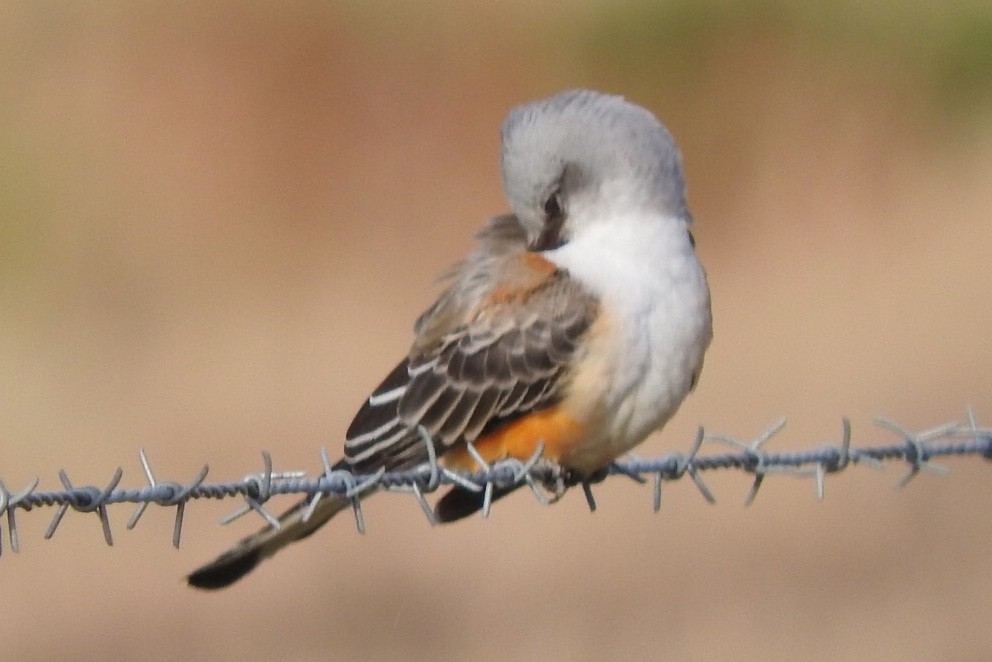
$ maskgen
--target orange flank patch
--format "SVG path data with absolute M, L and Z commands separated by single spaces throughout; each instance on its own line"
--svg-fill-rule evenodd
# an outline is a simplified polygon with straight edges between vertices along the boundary
M 581 438 L 582 426 L 560 407 L 554 407 L 522 417 L 475 441 L 473 445 L 487 463 L 510 457 L 522 460 L 529 459 L 536 451 L 538 444 L 543 443 L 543 457 L 557 461 Z M 443 463 L 448 468 L 475 472 L 479 468 L 469 452 L 463 448 L 455 448 L 443 456 Z
M 544 278 L 548 277 L 557 270 L 557 265 L 535 252 L 525 252 L 518 258 L 523 266 L 534 274 Z
M 557 266 L 537 253 L 529 252 L 524 252 L 513 261 L 507 263 L 503 272 L 499 275 L 497 284 L 484 299 L 482 308 L 484 309 L 494 304 L 505 304 L 528 297 L 557 271 Z

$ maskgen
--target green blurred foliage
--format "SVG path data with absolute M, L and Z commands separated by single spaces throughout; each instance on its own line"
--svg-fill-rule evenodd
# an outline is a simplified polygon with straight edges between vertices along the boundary
M 793 0 L 752 0 L 746 3 L 729 0 L 678 0 L 667 2 L 596 3 L 588 9 L 574 43 L 583 66 L 627 76 L 659 79 L 659 74 L 676 79 L 679 85 L 690 88 L 703 79 L 711 68 L 732 64 L 734 55 L 755 48 L 778 48 L 784 57 L 811 59 L 854 59 L 868 72 L 883 72 L 918 86 L 921 100 L 941 112 L 970 111 L 992 100 L 992 3 L 984 2 L 797 2 Z

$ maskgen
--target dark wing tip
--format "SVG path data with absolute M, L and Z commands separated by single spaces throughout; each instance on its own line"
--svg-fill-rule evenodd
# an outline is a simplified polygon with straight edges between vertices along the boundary
M 391 402 L 389 406 L 375 406 L 367 399 L 362 405 L 350 424 L 346 434 L 346 439 L 352 439 L 378 427 L 387 422 L 396 415 L 396 404 Z M 374 391 L 373 395 L 382 394 L 397 388 L 405 386 L 410 380 L 408 369 L 409 360 L 403 359 L 393 369 Z
M 196 570 L 186 577 L 189 585 L 201 589 L 214 590 L 226 587 L 243 577 L 256 567 L 261 560 L 261 548 L 256 548 L 249 550 L 235 550 L 222 555 L 212 562 Z

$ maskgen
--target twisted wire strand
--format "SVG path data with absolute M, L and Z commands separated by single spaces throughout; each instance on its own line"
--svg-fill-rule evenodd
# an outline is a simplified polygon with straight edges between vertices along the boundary
M 425 495 L 452 484 L 484 494 L 483 516 L 489 516 L 494 489 L 525 484 L 543 505 L 558 500 L 569 486 L 580 485 L 591 511 L 597 508 L 591 485 L 613 476 L 625 476 L 642 483 L 651 482 L 653 510 L 661 508 L 663 484 L 688 477 L 708 503 L 717 501 L 701 476 L 707 471 L 738 470 L 754 477 L 744 505 L 752 503 L 768 475 L 781 474 L 814 479 L 818 498 L 824 499 L 826 477 L 861 464 L 880 469 L 886 462 L 903 462 L 909 469 L 896 485 L 901 488 L 922 472 L 944 475 L 948 470 L 932 461 L 937 458 L 970 456 L 992 460 L 992 428 L 979 427 L 971 410 L 966 424 L 950 423 L 914 434 L 891 420 L 876 418 L 875 425 L 899 437 L 895 443 L 852 448 L 851 422 L 843 418 L 841 441 L 814 449 L 771 453 L 764 448 L 785 426 L 785 419 L 776 422 L 751 442 L 724 435 L 706 435 L 701 427 L 688 453 L 675 452 L 649 460 L 633 455 L 613 464 L 598 475 L 577 480 L 555 464 L 541 457 L 541 448 L 528 460 L 506 459 L 489 465 L 470 447 L 481 469 L 474 473 L 452 471 L 438 463 L 432 439 L 420 431 L 431 461 L 413 470 L 359 475 L 332 469 L 325 449 L 321 449 L 322 474 L 312 478 L 302 471 L 275 472 L 270 453 L 262 451 L 263 471 L 233 482 L 206 483 L 209 469 L 205 464 L 189 482 L 157 481 L 144 450 L 138 453 L 148 486 L 133 488 L 119 488 L 124 471 L 118 467 L 105 486 L 75 486 L 64 469 L 59 471 L 62 490 L 38 491 L 37 477 L 18 492 L 11 492 L 0 479 L 0 518 L 5 517 L 9 547 L 16 553 L 20 551 L 16 512 L 52 508 L 56 510 L 44 538 L 52 538 L 68 510 L 97 514 L 107 545 L 114 544 L 106 506 L 128 502 L 137 506 L 126 526 L 133 529 L 149 505 L 176 509 L 172 543 L 179 548 L 186 505 L 193 500 L 240 498 L 244 503 L 221 521 L 225 524 L 253 510 L 275 528 L 280 523 L 263 505 L 273 496 L 287 494 L 305 495 L 311 499 L 310 514 L 324 495 L 335 494 L 352 500 L 357 531 L 364 534 L 365 524 L 360 497 L 372 489 L 413 494 L 431 524 L 437 521 Z M 728 453 L 699 455 L 705 444 L 729 447 Z M 0 557 L 4 551 L 2 518 L 0 521 Z

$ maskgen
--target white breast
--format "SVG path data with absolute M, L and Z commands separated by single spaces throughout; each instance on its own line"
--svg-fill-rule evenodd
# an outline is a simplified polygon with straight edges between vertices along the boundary
M 580 471 L 595 471 L 633 447 L 669 420 L 691 388 L 712 335 L 709 291 L 703 269 L 696 257 L 684 223 L 677 218 L 630 217 L 585 227 L 583 233 L 562 247 L 544 255 L 567 271 L 601 299 L 601 319 L 590 329 L 586 350 L 575 375 L 566 403 L 588 426 L 589 434 L 566 459 L 569 466 Z

